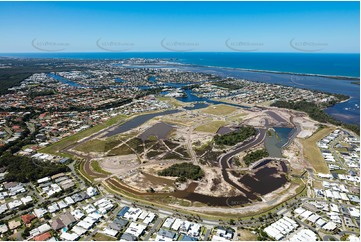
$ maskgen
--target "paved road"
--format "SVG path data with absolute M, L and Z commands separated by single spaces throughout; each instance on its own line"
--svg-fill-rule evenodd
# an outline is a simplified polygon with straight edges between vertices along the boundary
M 235 147 L 237 148 L 233 149 L 225 154 L 220 156 L 218 159 L 218 161 L 222 169 L 226 169 L 230 168 L 228 164 L 229 159 L 233 157 L 235 155 L 250 148 L 259 144 L 264 141 L 264 139 L 266 135 L 266 129 L 259 129 L 258 132 L 259 132 L 257 136 L 250 140 L 246 142 L 244 142 L 241 146 L 237 146 Z
M 282 117 L 273 111 L 269 110 L 264 113 L 266 113 L 275 120 L 281 124 L 279 125 L 290 125 L 290 123 Z
M 236 188 L 243 193 L 249 198 L 251 199 L 255 199 L 258 197 L 257 196 L 243 188 L 238 184 L 231 180 L 227 171 L 227 168 L 229 168 L 228 161 L 235 155 L 250 148 L 259 144 L 264 141 L 264 140 L 266 133 L 266 129 L 259 129 L 258 132 L 259 132 L 257 136 L 250 140 L 246 142 L 227 153 L 223 155 L 218 158 L 218 161 L 222 169 L 222 174 L 223 178 L 227 183 Z
M 211 230 L 209 229 L 207 229 L 205 233 L 203 241 L 207 241 L 208 238 L 210 234 Z
M 149 241 L 150 236 L 152 236 L 154 232 L 156 232 L 157 231 L 160 224 L 163 220 L 160 218 L 158 218 L 155 223 L 146 236 L 144 240 L 145 241 Z

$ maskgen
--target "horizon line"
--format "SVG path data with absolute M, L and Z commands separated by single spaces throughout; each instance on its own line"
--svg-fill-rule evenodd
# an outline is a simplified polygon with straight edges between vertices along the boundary
M 247 54 L 256 53 L 275 53 L 284 54 L 282 53 L 289 54 L 291 53 L 296 54 L 359 54 L 360 56 L 360 52 L 311 52 L 306 51 L 302 52 L 300 51 L 294 52 L 289 51 L 291 52 L 267 51 L 263 52 L 257 51 L 247 52 L 249 51 L 182 51 L 129 51 L 82 51 L 76 52 L 78 51 L 72 52 L 47 52 L 43 51 L 45 52 L 0 52 L 0 55 L 5 54 L 72 54 L 93 53 L 107 53 L 111 54 L 130 53 L 180 53 L 184 54 L 189 53 L 243 53 Z

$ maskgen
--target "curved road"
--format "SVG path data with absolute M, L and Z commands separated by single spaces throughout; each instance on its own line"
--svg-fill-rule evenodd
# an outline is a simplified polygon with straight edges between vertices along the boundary
M 252 139 L 246 142 L 245 142 L 240 146 L 225 154 L 220 156 L 218 159 L 218 161 L 222 169 L 222 175 L 224 180 L 229 184 L 245 194 L 248 198 L 253 199 L 251 200 L 258 198 L 255 194 L 248 191 L 230 179 L 227 170 L 229 168 L 228 163 L 229 159 L 230 159 L 235 155 L 240 152 L 244 151 L 263 142 L 266 135 L 266 129 L 259 129 L 258 132 L 259 132 L 257 136 L 256 136 Z

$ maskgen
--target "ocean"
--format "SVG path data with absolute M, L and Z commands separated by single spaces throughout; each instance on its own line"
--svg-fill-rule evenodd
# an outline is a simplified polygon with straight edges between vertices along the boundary
M 59 52 L 57 53 L 34 53 L 0 54 L 0 56 L 8 57 L 31 58 L 55 58 L 78 59 L 117 59 L 140 58 L 150 58 L 171 59 L 175 62 L 186 64 L 183 69 L 191 71 L 201 71 L 225 76 L 248 79 L 248 80 L 280 84 L 302 88 L 318 90 L 333 93 L 338 93 L 347 95 L 352 98 L 346 102 L 341 103 L 327 109 L 326 112 L 339 120 L 349 123 L 360 123 L 360 85 L 356 85 L 352 83 L 354 81 L 342 77 L 360 77 L 360 54 L 298 53 L 262 53 L 254 52 L 250 53 L 238 52 L 226 52 L 222 53 L 206 52 L 132 52 L 78 53 L 67 53 Z M 325 76 L 340 77 L 339 79 L 325 77 Z M 296 73 L 305 75 L 294 75 Z
M 18 53 L 10 54 L 6 53 L 0 54 L 0 56 L 36 58 L 59 58 L 82 59 L 115 59 L 138 58 L 173 58 L 183 63 L 197 65 L 222 67 L 239 68 L 257 70 L 264 70 L 282 72 L 328 75 L 335 76 L 360 77 L 360 54 L 354 54 L 294 53 L 262 53 L 254 52 L 250 53 L 240 52 L 151 52 L 104 52 L 82 53 L 69 53 L 59 52 L 57 53 Z

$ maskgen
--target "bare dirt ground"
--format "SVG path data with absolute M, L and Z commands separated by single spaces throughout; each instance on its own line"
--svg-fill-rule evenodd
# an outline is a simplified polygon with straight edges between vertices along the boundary
M 156 192 L 172 192 L 175 190 L 174 187 L 169 185 L 165 183 L 162 184 L 157 182 L 153 182 L 148 179 L 147 178 L 144 174 L 138 171 L 124 179 L 123 180 L 124 183 L 131 187 L 134 187 L 143 192 L 146 192 L 152 189 Z
M 263 202 L 257 202 L 253 203 L 249 206 L 239 207 L 225 207 L 221 209 L 218 207 L 208 207 L 210 206 L 199 207 L 191 206 L 187 207 L 187 210 L 196 212 L 207 213 L 212 213 L 219 214 L 221 210 L 222 211 L 229 214 L 235 214 L 239 215 L 253 213 L 258 212 L 271 206 L 279 203 L 286 200 L 287 198 L 296 194 L 296 190 L 298 186 L 293 185 L 286 191 L 288 192 L 283 192 L 280 196 L 279 194 L 275 195 L 272 195 L 272 193 L 268 196 L 273 196 L 276 198 L 267 202 L 261 201 Z M 177 208 L 184 209 L 184 207 L 177 205 L 169 205 L 172 207 Z
M 250 114 L 244 117 L 242 122 L 243 124 L 252 126 L 257 127 L 264 127 L 266 123 L 266 118 L 268 118 L 270 119 L 269 115 L 262 113 L 250 113 Z
M 306 138 L 312 135 L 318 128 L 317 123 L 306 117 L 295 117 L 294 120 L 295 123 L 300 125 L 301 129 L 302 129 L 300 133 L 297 136 L 297 138 Z
M 192 146 L 195 142 L 204 144 L 212 140 L 214 134 L 203 132 L 198 132 L 194 130 L 197 126 L 206 124 L 213 121 L 225 121 L 236 126 L 240 123 L 247 125 L 264 128 L 267 118 L 269 126 L 279 123 L 266 113 L 267 110 L 254 112 L 240 108 L 228 115 L 217 115 L 206 113 L 201 110 L 186 111 L 153 119 L 140 126 L 119 136 L 129 136 L 130 139 L 135 135 L 140 134 L 155 124 L 161 121 L 170 123 L 175 127 L 175 131 L 169 136 L 169 140 L 177 142 L 193 150 Z M 141 163 L 137 155 L 129 155 L 101 157 L 105 155 L 97 152 L 90 155 L 96 157 L 102 169 L 113 174 L 122 179 L 125 184 L 137 190 L 145 192 L 151 188 L 158 192 L 169 192 L 175 190 L 174 180 L 177 178 L 164 177 L 157 178 L 158 171 L 162 170 L 176 163 L 184 162 L 184 160 L 161 160 L 157 159 L 149 160 L 142 154 Z M 211 167 L 199 164 L 198 160 L 191 156 L 193 162 L 201 166 L 205 173 L 205 177 L 199 182 L 195 192 L 207 195 L 218 196 L 234 196 L 241 195 L 241 192 L 224 181 L 219 167 Z M 227 212 L 234 213 L 247 213 L 265 208 L 282 200 L 295 193 L 297 186 L 287 183 L 285 186 L 273 192 L 263 196 L 264 202 L 258 202 L 246 207 L 239 207 L 227 208 Z M 317 123 L 301 115 L 295 116 L 291 111 L 272 108 L 274 112 L 288 121 L 292 120 L 295 124 L 301 126 L 297 138 L 307 137 L 317 129 Z M 283 154 L 289 161 L 290 168 L 295 171 L 301 171 L 308 166 L 307 162 L 302 158 L 302 148 L 296 138 L 284 151 Z M 186 208 L 194 211 L 219 212 L 219 208 L 213 207 L 197 207 L 196 206 Z M 190 182 L 179 185 L 176 189 L 185 189 Z M 240 178 L 229 174 L 232 180 L 236 181 Z M 240 153 L 239 158 L 243 157 L 246 153 Z M 257 149 L 263 146 L 253 147 Z M 247 172 L 243 168 L 241 172 Z M 165 178 L 169 181 L 161 180 Z
M 205 173 L 205 177 L 200 181 L 198 186 L 195 191 L 195 192 L 199 193 L 213 196 L 217 197 L 224 196 L 234 196 L 241 195 L 242 193 L 224 181 L 222 177 L 221 170 L 218 168 L 212 168 L 205 166 L 202 167 Z
M 132 155 L 112 156 L 104 157 L 99 159 L 98 161 L 102 169 L 113 174 L 118 176 L 122 176 L 131 170 L 136 169 L 139 167 L 139 163 L 135 154 L 130 154 Z

